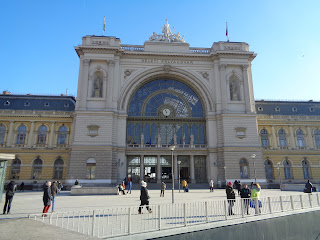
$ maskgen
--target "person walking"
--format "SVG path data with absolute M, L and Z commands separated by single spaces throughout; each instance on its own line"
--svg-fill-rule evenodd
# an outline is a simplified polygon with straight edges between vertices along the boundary
M 52 197 L 51 192 L 51 183 L 49 180 L 49 183 L 48 181 L 44 187 L 43 202 L 44 203 L 43 214 L 42 216 L 44 217 L 48 216 L 44 213 L 47 213 L 51 205 L 51 201 Z
M 58 187 L 56 182 L 54 181 L 51 186 L 52 203 L 52 212 L 54 212 L 55 202 L 56 195 L 58 194 Z
M 15 181 L 10 181 L 10 182 L 7 186 L 5 190 L 6 190 L 6 195 L 5 202 L 3 210 L 3 214 L 10 214 L 11 205 L 16 189 Z
M 213 192 L 214 190 L 214 181 L 212 180 L 210 180 L 209 184 L 210 192 Z
M 232 182 L 228 182 L 228 184 L 226 188 L 226 192 L 228 204 L 229 205 L 228 208 L 228 214 L 230 215 L 234 215 L 233 211 L 232 207 L 233 208 L 235 201 L 235 194 L 234 190 L 232 186 L 233 186 Z
M 150 197 L 148 193 L 148 189 L 146 188 L 147 184 L 146 182 L 142 181 L 141 180 L 141 185 L 140 198 L 141 204 L 139 208 L 138 212 L 139 214 L 143 213 L 141 212 L 144 205 L 146 205 L 146 209 L 147 209 L 149 213 L 153 213 L 152 212 L 151 208 L 149 208 L 149 201 Z
M 25 185 L 23 181 L 20 185 L 20 192 L 23 191 L 24 191 L 24 185 Z
M 308 193 L 312 193 L 312 188 L 313 186 L 311 182 L 310 181 L 309 179 L 305 185 L 305 192 Z
M 182 181 L 182 185 L 184 192 L 188 192 L 187 187 L 188 189 L 188 185 L 186 180 L 185 179 Z
M 166 185 L 164 181 L 162 181 L 160 188 L 161 192 L 160 193 L 160 197 L 164 197 L 164 193 L 166 188 Z
M 129 190 L 131 195 L 132 186 L 132 182 L 131 178 L 128 178 L 128 186 L 127 195 L 129 192 Z
M 243 209 L 245 213 L 246 210 L 248 216 L 249 214 L 249 205 L 251 193 L 251 190 L 249 189 L 247 184 L 244 184 L 244 187 L 241 189 L 240 194 L 240 195 L 242 199 Z
M 251 202 L 250 206 L 254 208 L 256 208 L 255 204 L 256 202 L 255 200 L 257 199 L 259 211 L 259 213 L 261 213 L 261 209 L 262 205 L 261 201 L 259 200 L 261 191 L 261 187 L 260 187 L 259 183 L 254 183 L 253 186 L 251 193 Z

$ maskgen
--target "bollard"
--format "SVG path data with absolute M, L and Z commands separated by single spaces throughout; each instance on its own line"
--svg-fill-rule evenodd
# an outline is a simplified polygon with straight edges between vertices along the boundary
M 302 195 L 300 195 L 300 201 L 302 210 L 304 207 L 303 202 Z
M 244 217 L 244 207 L 245 201 L 244 203 L 245 199 L 240 199 L 241 213 L 243 219 Z
M 227 220 L 228 213 L 228 209 L 227 205 L 228 207 L 227 200 L 224 200 L 224 205 L 225 215 L 225 219 Z
M 186 204 L 185 202 L 183 206 L 184 216 L 184 226 L 187 226 L 186 215 Z
M 312 208 L 313 207 L 312 202 L 311 194 L 309 192 L 308 196 L 309 196 L 310 207 Z
M 96 214 L 96 210 L 93 210 L 93 214 L 92 227 L 92 236 L 94 236 L 95 228 Z
M 281 195 L 280 197 L 280 203 L 281 211 L 283 211 L 284 210 L 283 205 L 283 200 Z
M 205 206 L 206 218 L 206 222 L 208 223 L 209 222 L 208 217 L 208 202 L 205 202 Z
M 271 199 L 269 196 L 268 198 L 269 212 L 272 213 L 272 210 Z
M 290 195 L 291 206 L 292 210 L 294 210 L 294 206 L 293 197 L 294 196 Z
M 129 206 L 128 211 L 128 233 L 130 236 L 131 230 L 131 209 Z
M 158 205 L 158 229 L 161 230 L 161 205 Z

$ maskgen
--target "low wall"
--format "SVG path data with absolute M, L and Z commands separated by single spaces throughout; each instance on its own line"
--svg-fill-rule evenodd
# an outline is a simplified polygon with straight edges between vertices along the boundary
M 118 195 L 119 193 L 119 191 L 117 187 L 88 187 L 75 186 L 71 187 L 71 195 Z
M 283 184 L 281 185 L 282 187 L 282 191 L 298 191 L 303 192 L 305 187 L 305 184 Z M 314 186 L 319 192 L 319 184 L 313 184 L 313 188 Z

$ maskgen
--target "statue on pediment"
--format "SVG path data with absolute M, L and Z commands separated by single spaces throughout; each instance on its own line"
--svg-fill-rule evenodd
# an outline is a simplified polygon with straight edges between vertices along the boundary
M 162 26 L 162 33 L 164 34 L 158 34 L 154 32 L 153 33 L 149 38 L 149 41 L 164 42 L 185 42 L 184 38 L 184 34 L 182 38 L 179 31 L 177 34 L 173 34 L 171 31 L 170 27 L 168 23 L 168 21 L 166 18 L 166 22 L 164 26 L 163 28 Z

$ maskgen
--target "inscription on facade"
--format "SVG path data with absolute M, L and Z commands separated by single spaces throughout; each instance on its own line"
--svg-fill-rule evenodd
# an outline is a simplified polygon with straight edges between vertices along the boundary
M 105 41 L 92 40 L 91 44 L 92 43 L 94 45 L 109 45 L 109 42 Z
M 162 59 L 142 59 L 143 64 L 144 63 L 148 63 L 165 64 L 193 64 L 193 61 L 183 60 L 178 60 Z

